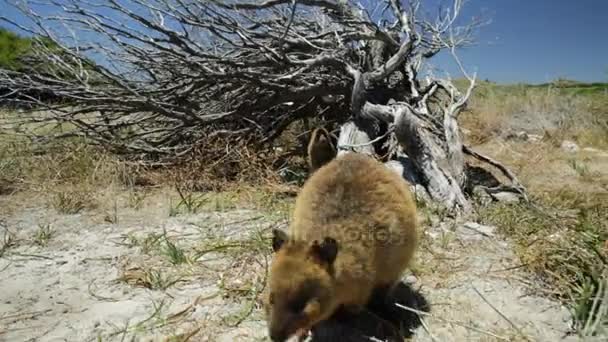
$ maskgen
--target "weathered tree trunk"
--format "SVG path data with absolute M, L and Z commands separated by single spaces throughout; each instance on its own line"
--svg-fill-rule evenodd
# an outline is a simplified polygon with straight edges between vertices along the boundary
M 470 206 L 463 192 L 464 176 L 464 159 L 461 153 L 454 153 L 454 150 L 463 148 L 459 140 L 443 143 L 447 146 L 448 153 L 440 148 L 439 144 L 434 139 L 431 132 L 424 128 L 425 122 L 415 115 L 411 108 L 404 105 L 397 109 L 395 120 L 395 134 L 406 155 L 412 160 L 419 174 L 419 178 L 431 197 L 447 208 L 458 208 L 468 211 Z M 449 131 L 453 129 L 458 129 L 457 125 L 446 127 L 446 136 L 459 134 Z
M 515 175 L 499 162 L 475 152 L 463 144 L 459 136 L 458 122 L 452 117 L 446 117 L 444 123 L 446 141 L 439 140 L 429 128 L 429 124 L 407 104 L 397 103 L 386 107 L 381 112 L 378 107 L 369 106 L 365 107 L 376 113 L 364 113 L 368 116 L 389 120 L 389 130 L 378 136 L 370 136 L 367 132 L 371 129 L 363 125 L 371 121 L 352 120 L 342 125 L 338 141 L 338 155 L 348 152 L 362 153 L 372 156 L 376 156 L 374 145 L 385 135 L 393 134 L 398 145 L 392 147 L 392 157 L 385 164 L 409 182 L 413 191 L 419 199 L 435 202 L 453 212 L 466 212 L 471 210 L 471 204 L 464 190 L 467 181 L 465 171 L 465 153 L 500 170 L 513 184 L 489 188 L 480 185 L 480 188 L 490 194 L 502 191 L 514 192 L 527 199 L 524 187 L 520 184 Z
M 402 106 L 395 109 L 395 120 L 391 123 L 394 127 L 394 133 L 400 146 L 394 158 L 386 162 L 386 166 L 397 172 L 409 182 L 417 196 L 426 200 L 430 199 L 439 203 L 443 206 L 451 209 L 470 210 L 470 203 L 465 197 L 462 186 L 458 183 L 457 178 L 464 178 L 464 158 L 460 158 L 461 166 L 455 165 L 456 161 L 450 161 L 432 139 L 423 127 L 422 121 L 415 116 L 407 106 Z M 348 152 L 362 153 L 375 156 L 373 144 L 375 139 L 371 139 L 365 132 L 365 128 L 357 126 L 353 120 L 342 125 L 338 143 L 338 155 Z M 461 170 L 461 174 L 454 174 L 453 169 Z
M 387 166 L 397 172 L 409 182 L 417 196 L 437 203 L 451 212 L 461 213 L 470 211 L 472 206 L 465 192 L 467 180 L 466 173 L 465 153 L 479 160 L 497 168 L 506 175 L 513 185 L 502 185 L 496 188 L 480 187 L 488 193 L 504 190 L 516 192 L 526 198 L 524 189 L 513 174 L 505 167 L 498 162 L 480 154 L 463 145 L 457 119 L 458 115 L 470 96 L 475 83 L 474 77 L 467 76 L 469 86 L 465 94 L 461 94 L 452 84 L 443 80 L 431 82 L 422 88 L 413 77 L 406 78 L 409 89 L 405 97 L 407 102 L 392 98 L 387 100 L 385 104 L 374 104 L 369 102 L 369 95 L 375 92 L 366 87 L 383 72 L 394 68 L 394 63 L 398 63 L 398 53 L 376 71 L 364 73 L 349 69 L 355 80 L 351 100 L 352 119 L 342 125 L 338 141 L 338 154 L 348 151 L 376 156 L 376 146 L 388 137 L 390 145 Z M 413 63 L 405 63 L 406 75 L 416 75 L 420 66 Z M 385 131 L 377 130 L 379 121 L 387 124 Z M 447 103 L 441 104 L 441 93 L 449 95 Z M 440 105 L 432 105 L 430 100 L 439 98 Z M 407 51 L 411 48 L 404 45 L 399 51 Z M 419 56 L 413 56 L 411 60 L 418 60 Z M 377 56 L 371 57 L 375 61 Z

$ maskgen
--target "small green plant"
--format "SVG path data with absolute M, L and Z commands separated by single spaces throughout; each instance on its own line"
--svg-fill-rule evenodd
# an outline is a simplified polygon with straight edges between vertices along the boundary
M 157 233 L 150 233 L 142 240 L 140 246 L 142 253 L 147 254 L 149 253 L 155 248 L 159 245 L 162 237 L 162 235 Z
M 580 285 L 574 286 L 571 300 L 573 304 L 571 309 L 574 320 L 576 322 L 580 325 L 588 321 L 593 313 L 592 307 L 594 302 L 594 299 L 597 294 L 597 285 L 599 281 L 583 276 Z
M 450 244 L 456 239 L 456 238 L 455 234 L 451 231 L 446 231 L 442 230 L 441 233 L 439 242 L 442 249 L 448 249 Z
M 244 255 L 249 253 L 260 254 L 269 253 L 270 243 L 271 238 L 263 235 L 258 231 L 253 231 L 249 237 L 245 239 L 236 241 L 228 239 L 222 236 L 210 237 L 205 238 L 204 244 L 197 248 L 195 253 L 191 259 L 196 260 L 209 253 L 220 253 L 229 257 L 235 257 Z
M 0 67 L 4 69 L 13 70 L 18 70 L 22 67 L 20 58 L 32 50 L 32 40 L 20 36 L 15 33 L 3 28 L 0 28 Z
M 182 208 L 186 210 L 187 213 L 197 213 L 200 209 L 207 201 L 205 197 L 200 195 L 198 196 L 191 192 L 190 191 L 186 192 L 178 186 L 175 187 L 179 195 L 180 200 L 175 207 L 171 206 L 170 211 L 170 216 L 175 216 L 179 213 Z
M 19 181 L 20 168 L 16 157 L 14 151 L 14 147 L 3 146 L 3 144 L 0 144 L 0 195 L 10 194 L 16 189 L 16 185 Z
M 159 289 L 164 291 L 178 282 L 182 280 L 180 277 L 168 275 L 163 274 L 160 270 L 150 269 L 145 274 L 145 281 L 149 286 L 150 289 Z
M 130 247 L 134 247 L 138 246 L 140 242 L 137 236 L 136 235 L 132 233 L 127 233 L 129 234 L 125 235 L 122 237 L 125 242 L 121 243 L 121 244 L 126 246 L 130 248 Z
M 588 166 L 583 162 L 582 161 L 578 161 L 575 159 L 571 159 L 567 162 L 570 166 L 578 175 L 580 177 L 583 179 L 586 179 L 591 177 L 591 173 Z
M 34 236 L 34 242 L 40 246 L 46 246 L 54 234 L 54 232 L 51 228 L 51 224 L 40 224 L 38 225 L 38 229 L 36 232 Z
M 168 257 L 170 262 L 175 265 L 186 263 L 188 259 L 183 249 L 182 249 L 176 245 L 165 236 L 164 238 L 166 246 L 163 251 L 163 254 Z
M 594 288 L 594 297 L 589 298 L 590 302 L 589 312 L 586 316 L 586 320 L 581 324 L 579 329 L 581 332 L 580 334 L 584 341 L 592 339 L 590 338 L 608 337 L 608 270 L 605 270 L 597 287 Z

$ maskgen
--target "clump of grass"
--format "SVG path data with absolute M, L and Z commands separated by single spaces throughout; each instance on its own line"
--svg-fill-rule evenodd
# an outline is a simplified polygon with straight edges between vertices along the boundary
M 257 299 L 261 292 L 262 284 L 259 283 L 259 279 L 256 281 L 246 285 L 239 289 L 228 289 L 220 283 L 220 289 L 224 292 L 227 297 L 229 295 L 225 292 L 233 292 L 240 298 L 247 298 L 247 301 L 243 307 L 237 312 L 223 317 L 222 321 L 226 324 L 231 327 L 236 327 L 246 319 L 253 311 L 257 303 Z
M 124 282 L 132 286 L 142 287 L 154 290 L 165 290 L 183 280 L 181 277 L 164 273 L 160 270 L 151 268 L 144 268 L 134 267 L 123 271 L 121 276 L 116 281 Z
M 159 247 L 164 236 L 163 234 L 154 233 L 150 233 L 146 235 L 142 238 L 137 237 L 135 234 L 131 233 L 123 237 L 126 241 L 125 245 L 129 247 L 139 247 L 141 252 L 144 254 L 148 254 Z
M 165 341 L 166 342 L 186 342 L 190 341 L 192 337 L 196 335 L 201 329 L 201 327 L 200 326 L 189 331 L 171 336 L 167 337 Z
M 128 206 L 136 210 L 137 210 L 141 209 L 147 194 L 143 191 L 139 191 L 131 190 L 133 191 L 129 191 L 128 198 Z
M 111 210 L 106 212 L 104 217 L 104 221 L 113 224 L 117 224 L 118 222 L 118 207 L 117 202 L 118 201 L 114 200 L 112 209 Z
M 150 233 L 152 234 L 147 235 L 141 242 L 140 246 L 142 253 L 147 254 L 149 253 L 160 244 L 160 243 L 162 236 L 161 234 L 154 233 Z
M 194 214 L 199 212 L 202 210 L 210 210 L 220 212 L 236 209 L 240 203 L 245 203 L 244 199 L 246 191 L 240 189 L 237 191 L 226 191 L 210 192 L 203 194 L 196 194 L 195 192 L 180 190 L 180 200 L 174 204 L 170 199 L 169 216 L 173 217 L 183 213 Z M 243 188 L 247 187 L 244 184 Z
M 231 272 L 229 268 L 223 272 L 218 282 L 220 293 L 224 299 L 237 301 L 241 303 L 244 298 L 245 302 L 238 312 L 229 313 L 222 318 L 223 323 L 233 327 L 237 326 L 253 313 L 265 284 L 267 275 L 267 259 L 263 256 L 271 254 L 271 238 L 259 230 L 255 230 L 242 239 L 235 240 L 221 236 L 205 239 L 204 244 L 198 248 L 195 255 L 197 259 L 208 253 L 219 254 L 230 261 L 232 265 L 242 265 L 239 272 Z
M 591 171 L 589 167 L 585 162 L 577 160 L 573 158 L 568 160 L 568 162 L 569 166 L 573 169 L 581 180 L 587 182 L 592 182 L 598 175 Z
M 253 231 L 251 235 L 241 240 L 234 240 L 228 239 L 223 236 L 214 236 L 206 237 L 200 246 L 197 247 L 193 259 L 196 260 L 209 253 L 220 253 L 228 257 L 232 258 L 247 255 L 257 255 L 270 253 L 271 237 L 262 235 L 259 231 Z
M 30 183 L 39 185 L 44 182 L 52 184 L 89 184 L 93 183 L 102 184 L 107 184 L 108 180 L 113 178 L 114 166 L 110 156 L 88 146 L 85 141 L 73 140 L 38 146 L 30 144 L 15 145 L 15 152 L 20 154 L 17 160 L 19 164 L 19 170 L 24 178 Z
M 589 170 L 588 166 L 583 162 L 578 161 L 575 159 L 569 159 L 568 163 L 570 166 L 579 176 L 583 178 L 588 177 L 590 173 Z
M 185 263 L 189 260 L 184 250 L 175 244 L 165 235 L 164 239 L 165 241 L 165 248 L 163 249 L 163 253 L 173 265 L 177 265 Z
M 58 191 L 51 197 L 51 206 L 60 213 L 65 214 L 76 214 L 86 209 L 90 209 L 95 207 L 95 203 L 91 197 L 90 191 L 82 190 L 67 190 L 63 191 Z
M 38 226 L 38 230 L 35 232 L 34 237 L 34 242 L 40 246 L 46 246 L 55 233 L 52 229 L 50 224 L 39 224 Z
M 595 293 L 591 306 L 588 311 L 592 313 L 588 318 L 583 327 L 580 335 L 582 336 L 584 340 L 590 340 L 594 337 L 598 339 L 604 338 L 604 339 L 608 338 L 608 269 L 602 277 L 603 281 L 599 285 L 599 289 Z
M 179 209 L 181 207 L 185 208 L 188 213 L 195 213 L 206 203 L 207 199 L 201 195 L 197 195 L 193 192 L 189 191 L 185 191 L 178 186 L 176 188 L 180 198 L 180 202 L 178 202 L 177 208 Z
M 483 222 L 497 225 L 502 233 L 511 238 L 516 243 L 516 252 L 528 270 L 538 275 L 543 280 L 547 293 L 556 296 L 569 306 L 579 329 L 594 314 L 591 309 L 600 284 L 605 276 L 602 272 L 608 268 L 608 201 L 605 195 L 583 194 L 570 190 L 542 194 L 535 199 L 540 206 L 533 206 L 522 204 L 500 204 L 482 209 L 480 214 Z
M 3 235 L 2 240 L 0 240 L 0 257 L 1 257 L 11 248 L 15 247 L 17 244 L 17 240 L 15 234 L 7 229 L 5 229 Z
M 179 200 L 176 205 L 170 204 L 169 215 L 172 217 L 178 215 L 184 211 L 191 214 L 196 213 L 200 210 L 203 205 L 207 203 L 208 199 L 203 195 L 198 195 L 192 191 L 186 190 L 178 185 L 176 188 L 179 196 Z

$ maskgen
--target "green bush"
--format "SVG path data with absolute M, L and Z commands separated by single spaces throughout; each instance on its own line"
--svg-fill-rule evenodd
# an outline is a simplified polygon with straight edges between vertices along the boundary
M 0 28 L 0 68 L 11 70 L 18 70 L 22 68 L 20 59 L 31 50 L 32 42 L 31 38 L 24 38 L 6 29 Z

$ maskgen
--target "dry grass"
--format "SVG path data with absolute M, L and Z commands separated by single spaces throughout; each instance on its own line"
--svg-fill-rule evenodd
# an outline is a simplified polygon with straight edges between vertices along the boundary
M 59 142 L 50 146 L 42 152 L 31 143 L 23 141 L 19 143 L 13 142 L 8 144 L 4 138 L 0 143 L 0 165 L 3 165 L 3 183 L 15 189 L 31 189 L 40 190 L 54 187 L 60 184 L 81 184 L 102 185 L 117 179 L 119 170 L 115 160 L 110 156 L 88 146 L 85 140 L 75 140 Z
M 114 158 L 91 147 L 83 140 L 73 140 L 58 142 L 48 146 L 42 151 L 35 145 L 24 140 L 16 139 L 12 141 L 7 136 L 0 136 L 0 193 L 7 194 L 25 191 L 42 195 L 47 205 L 64 214 L 75 214 L 98 207 L 95 194 L 98 188 L 106 188 L 112 184 L 121 183 L 121 166 Z
M 176 184 L 182 189 L 200 192 L 229 190 L 241 185 L 260 186 L 285 183 L 300 184 L 305 177 L 305 164 L 303 159 L 294 154 L 293 148 L 289 146 L 278 148 L 270 146 L 257 146 L 252 142 L 213 138 L 206 141 L 201 141 L 191 154 L 189 155 L 177 165 L 157 172 L 163 179 L 162 183 Z
M 566 188 L 560 191 L 552 191 L 536 194 L 533 200 L 538 206 L 519 204 L 502 204 L 483 209 L 480 214 L 483 222 L 497 225 L 503 234 L 512 239 L 523 264 L 545 284 L 543 290 L 546 294 L 555 296 L 566 302 L 572 311 L 579 328 L 593 315 L 592 304 L 601 282 L 605 281 L 603 272 L 608 268 L 608 198 L 605 193 L 589 194 Z
M 81 139 L 67 140 L 50 144 L 43 149 L 27 141 L 16 139 L 10 142 L 8 137 L 0 135 L 0 193 L 7 195 L 15 193 L 24 193 L 30 202 L 40 198 L 48 206 L 63 214 L 76 214 L 105 205 L 98 197 L 99 190 L 112 188 L 114 186 L 125 187 L 124 176 L 124 167 L 113 157 L 99 150 L 88 145 L 86 141 Z
M 195 213 L 201 210 L 225 211 L 247 202 L 274 212 L 273 207 L 284 205 L 282 199 L 292 195 L 305 176 L 305 165 L 301 157 L 285 156 L 290 154 L 279 150 L 269 149 L 257 150 L 241 142 L 231 146 L 229 141 L 210 141 L 209 144 L 220 144 L 226 147 L 222 154 L 206 155 L 200 150 L 196 151 L 180 164 L 162 168 L 153 168 L 121 161 L 117 157 L 90 145 L 83 139 L 68 139 L 39 146 L 19 137 L 0 134 L 0 196 L 21 192 L 36 193 L 51 207 L 60 213 L 75 214 L 98 207 L 106 211 L 105 221 L 115 224 L 118 219 L 115 200 L 111 195 L 102 196 L 100 192 L 110 189 L 128 191 L 128 206 L 135 209 L 142 208 L 151 187 L 174 188 L 178 193 L 172 197 L 169 215 L 174 216 L 183 213 Z M 289 158 L 300 160 L 291 164 L 287 162 Z
M 2 236 L 0 240 L 0 257 L 1 257 L 10 249 L 16 246 L 17 244 L 17 239 L 14 233 L 6 228 L 7 227 L 3 227 Z
M 165 235 L 165 247 L 162 251 L 164 255 L 173 265 L 177 265 L 189 262 L 189 259 L 187 253 L 184 249 L 177 245 L 170 239 Z
M 597 300 L 602 282 L 608 281 L 605 271 L 608 267 L 608 163 L 596 154 L 566 153 L 558 148 L 564 140 L 572 140 L 580 145 L 604 149 L 608 147 L 608 92 L 603 88 L 581 89 L 558 85 L 534 87 L 525 85 L 505 86 L 482 83 L 478 89 L 467 112 L 463 113 L 462 126 L 468 130 L 465 139 L 478 148 L 504 162 L 515 171 L 531 193 L 535 205 L 503 204 L 481 209 L 480 216 L 485 223 L 497 225 L 502 233 L 513 241 L 524 266 L 544 284 L 541 290 L 547 294 L 559 298 L 571 309 L 581 335 L 589 334 L 589 322 L 593 320 L 595 327 L 608 325 L 608 316 L 598 308 L 608 305 Z M 540 142 L 520 141 L 508 141 L 508 135 L 522 131 L 543 136 Z
M 523 266 L 543 284 L 541 290 L 546 294 L 560 299 L 572 312 L 579 332 L 584 333 L 586 321 L 597 320 L 604 322 L 599 327 L 608 325 L 608 316 L 593 305 L 601 283 L 607 281 L 605 271 L 608 267 L 608 159 L 597 154 L 577 153 L 565 153 L 549 141 L 529 142 L 502 141 L 497 139 L 477 147 L 511 166 L 530 191 L 534 205 L 512 204 L 501 204 L 482 209 L 480 215 L 483 222 L 498 226 L 502 234 L 513 241 Z M 605 304 L 600 300 L 600 307 Z
M 52 196 L 48 204 L 58 212 L 64 214 L 77 214 L 84 210 L 96 208 L 96 203 L 93 198 L 93 195 L 90 190 L 82 189 L 71 189 L 63 191 L 56 191 Z
M 502 86 L 486 83 L 481 83 L 470 103 L 469 110 L 462 115 L 462 126 L 470 131 L 468 138 L 469 142 L 476 144 L 483 143 L 498 136 L 522 131 L 542 135 L 558 144 L 565 139 L 574 140 L 584 145 L 604 147 L 608 145 L 608 96 L 601 90 L 594 92 L 580 93 L 567 88 L 551 87 L 553 86 L 533 87 L 524 85 L 516 86 Z

